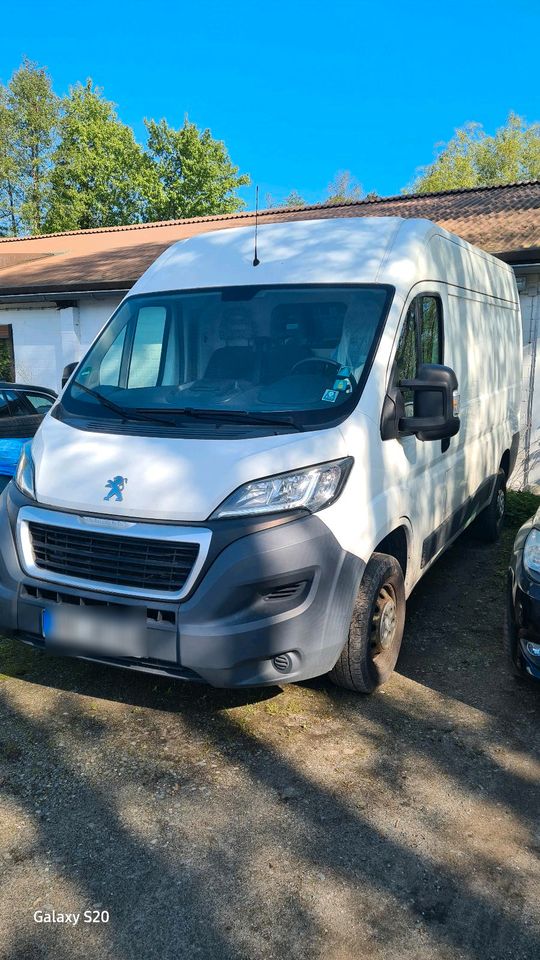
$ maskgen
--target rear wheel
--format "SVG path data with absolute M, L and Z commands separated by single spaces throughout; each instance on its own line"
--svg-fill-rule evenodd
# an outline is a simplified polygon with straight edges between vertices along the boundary
M 497 478 L 490 502 L 482 511 L 478 516 L 474 522 L 474 532 L 478 537 L 486 542 L 496 542 L 500 537 L 504 522 L 506 507 L 506 476 L 502 468 L 498 473 Z
M 387 554 L 374 553 L 367 566 L 357 597 L 346 643 L 335 666 L 329 673 L 329 677 L 336 685 L 359 692 L 370 693 L 389 678 L 397 660 L 402 640 L 405 616 L 405 590 L 402 570 L 397 560 Z

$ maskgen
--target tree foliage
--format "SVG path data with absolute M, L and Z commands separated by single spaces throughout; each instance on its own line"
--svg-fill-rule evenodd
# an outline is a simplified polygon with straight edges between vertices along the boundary
M 289 207 L 306 206 L 306 201 L 297 190 L 293 189 L 287 196 L 282 199 L 276 200 L 272 194 L 268 193 L 265 196 L 265 205 L 267 209 L 276 209 Z
M 51 177 L 52 189 L 45 229 L 51 232 L 118 225 L 141 221 L 145 216 L 146 193 L 153 175 L 151 161 L 136 141 L 132 129 L 119 120 L 114 105 L 103 97 L 102 92 L 88 80 L 86 84 L 76 84 L 62 103 L 62 112 L 58 126 L 59 142 L 53 157 L 54 166 Z
M 47 71 L 25 59 L 6 86 L 0 85 L 0 236 L 118 225 L 155 219 L 167 219 L 233 212 L 244 206 L 237 189 L 251 182 L 233 163 L 223 142 L 213 138 L 209 129 L 201 130 L 186 118 L 180 130 L 163 121 L 147 120 L 148 144 L 142 147 L 136 140 L 132 129 L 120 120 L 115 107 L 89 79 L 85 84 L 77 83 L 62 100 L 55 95 Z
M 361 186 L 348 170 L 337 172 L 332 182 L 328 185 L 327 192 L 327 198 L 325 202 L 329 203 L 350 202 L 354 202 L 363 199 L 364 194 Z
M 19 217 L 20 195 L 17 183 L 17 169 L 15 159 L 13 155 L 13 144 L 15 137 L 12 111 L 10 109 L 7 89 L 0 85 L 0 236 L 10 235 L 15 236 L 19 233 Z
M 147 149 L 153 168 L 153 177 L 148 194 L 148 214 L 150 219 L 161 220 L 235 212 L 245 206 L 244 201 L 239 198 L 236 192 L 239 187 L 250 184 L 250 177 L 239 173 L 239 168 L 232 163 L 224 143 L 213 138 L 209 129 L 200 130 L 186 117 L 181 129 L 174 129 L 163 119 L 158 122 L 151 120 L 145 122 L 148 133 Z
M 28 232 L 35 233 L 42 231 L 50 194 L 51 160 L 56 138 L 56 128 L 59 106 L 58 98 L 53 92 L 51 82 L 46 70 L 25 59 L 6 87 L 0 86 L 0 222 L 2 230 L 12 235 Z
M 334 178 L 327 188 L 327 196 L 319 202 L 325 203 L 354 202 L 364 199 L 364 193 L 362 187 L 349 171 L 337 171 Z M 276 208 L 306 206 L 306 201 L 298 191 L 294 189 L 283 199 L 276 201 L 271 194 L 266 194 L 266 205 L 268 209 Z M 366 195 L 370 198 L 377 198 L 376 193 Z
M 419 175 L 406 191 L 425 193 L 452 189 L 469 188 L 485 185 L 496 185 L 540 178 L 540 123 L 528 124 L 522 117 L 510 112 L 507 122 L 492 135 L 487 135 L 480 123 L 469 123 L 457 130 L 451 140 L 441 148 L 433 163 L 420 169 Z

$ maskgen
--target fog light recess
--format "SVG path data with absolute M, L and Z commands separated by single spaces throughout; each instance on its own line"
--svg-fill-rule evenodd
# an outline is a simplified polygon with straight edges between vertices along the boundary
M 278 655 L 272 659 L 272 663 L 276 670 L 277 670 L 281 673 L 287 673 L 291 671 L 293 666 L 293 662 L 291 656 L 286 653 Z

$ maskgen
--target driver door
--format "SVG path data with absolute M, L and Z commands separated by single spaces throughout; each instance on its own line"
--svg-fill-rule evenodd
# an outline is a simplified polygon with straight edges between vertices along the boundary
M 393 457 L 401 482 L 400 498 L 412 525 L 414 541 L 414 563 L 417 568 L 414 580 L 442 546 L 443 528 L 452 500 L 448 496 L 449 464 L 448 452 L 451 440 L 421 441 L 411 434 L 388 442 L 394 446 Z M 444 363 L 444 322 L 442 293 L 431 287 L 429 291 L 416 293 L 407 306 L 400 335 L 391 377 L 391 386 L 398 388 L 401 381 L 415 378 L 420 363 Z M 412 391 L 401 389 L 406 416 L 412 416 L 414 399 Z

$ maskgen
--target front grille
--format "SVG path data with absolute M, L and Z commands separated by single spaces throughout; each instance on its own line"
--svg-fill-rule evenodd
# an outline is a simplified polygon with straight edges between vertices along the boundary
M 32 521 L 28 524 L 31 537 L 35 564 L 39 568 L 71 578 L 75 577 L 90 581 L 134 588 L 175 593 L 182 590 L 194 566 L 199 550 L 199 544 L 157 540 L 130 536 L 81 531 Z

